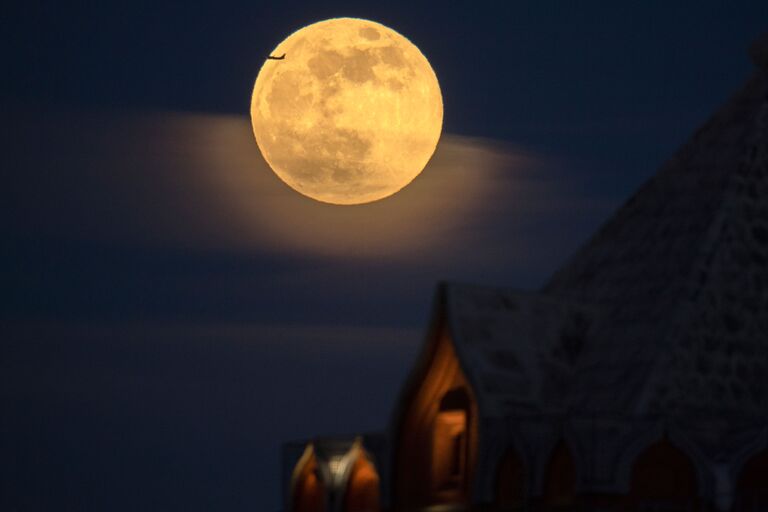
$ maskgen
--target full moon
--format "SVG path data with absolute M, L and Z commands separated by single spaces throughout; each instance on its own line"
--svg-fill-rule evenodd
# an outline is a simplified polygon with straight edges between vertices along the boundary
M 264 63 L 256 79 L 251 100 L 251 119 L 256 142 L 266 161 L 281 180 L 300 193 L 322 202 L 344 205 L 367 203 L 390 196 L 409 184 L 425 167 L 435 150 L 441 133 L 443 114 L 442 98 L 437 78 L 427 59 L 414 44 L 394 30 L 375 22 L 352 18 L 337 18 L 311 24 L 293 33 L 278 45 Z

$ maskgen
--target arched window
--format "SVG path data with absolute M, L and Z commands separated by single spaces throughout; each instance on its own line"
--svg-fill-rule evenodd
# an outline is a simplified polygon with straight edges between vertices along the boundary
M 550 508 L 565 508 L 574 507 L 576 500 L 576 493 L 575 489 L 576 481 L 576 470 L 572 455 L 566 443 L 561 440 L 556 446 L 552 452 L 546 472 L 544 483 L 543 503 Z
M 464 388 L 454 388 L 445 393 L 440 402 L 438 411 L 433 426 L 431 467 L 433 491 L 437 493 L 456 493 L 464 491 L 467 484 L 468 436 L 468 425 L 470 413 L 470 397 Z
M 763 511 L 768 509 L 768 450 L 764 450 L 748 460 L 741 470 L 736 486 L 736 497 L 734 506 L 734 510 L 741 512 Z
M 509 448 L 505 453 L 499 463 L 496 478 L 496 498 L 495 496 L 496 507 L 501 510 L 515 510 L 522 509 L 526 503 L 526 481 L 525 468 L 522 460 L 515 449 Z
M 352 468 L 348 481 L 344 499 L 344 512 L 378 512 L 380 503 L 380 483 L 379 476 L 374 466 L 370 461 L 362 449 Z
M 655 443 L 649 447 L 638 457 L 633 466 L 630 493 L 630 499 L 637 510 L 672 510 L 691 511 L 697 509 L 697 483 L 695 467 L 687 455 L 665 439 Z
M 319 473 L 317 461 L 314 452 L 310 446 L 299 461 L 294 471 L 291 498 L 291 508 L 293 512 L 325 512 L 325 490 L 324 485 Z

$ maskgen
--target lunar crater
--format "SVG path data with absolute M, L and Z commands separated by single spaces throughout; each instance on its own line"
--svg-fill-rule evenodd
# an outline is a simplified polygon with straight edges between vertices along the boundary
M 359 30 L 359 35 L 365 39 L 372 41 L 380 39 L 381 36 L 377 30 L 371 27 L 364 27 Z
M 376 77 L 373 70 L 374 65 L 380 61 L 377 57 L 370 49 L 363 50 L 352 49 L 351 54 L 346 57 L 342 70 L 343 76 L 350 81 L 360 83 L 372 80 Z

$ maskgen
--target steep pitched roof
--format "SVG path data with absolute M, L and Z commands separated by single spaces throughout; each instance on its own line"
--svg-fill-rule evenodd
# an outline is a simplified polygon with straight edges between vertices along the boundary
M 759 415 L 768 412 L 768 293 L 768 36 L 764 36 L 750 51 L 758 69 L 739 92 L 711 117 L 653 178 L 643 185 L 563 268 L 557 272 L 543 290 L 548 294 L 602 307 L 603 318 L 574 373 L 576 390 L 571 405 L 582 409 L 641 414 L 654 412 Z
M 592 309 L 576 306 L 568 301 L 546 296 L 539 293 L 465 285 L 451 284 L 442 287 L 451 337 L 462 368 L 475 389 L 482 415 L 496 417 L 518 414 L 536 414 L 562 411 L 567 405 L 569 386 L 575 365 L 584 347 L 588 344 L 591 331 L 598 314 Z

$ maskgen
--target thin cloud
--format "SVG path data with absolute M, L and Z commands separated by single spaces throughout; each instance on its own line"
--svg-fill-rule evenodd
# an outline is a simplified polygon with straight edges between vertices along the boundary
M 29 232 L 69 237 L 195 248 L 364 258 L 379 257 L 411 258 L 416 254 L 456 250 L 466 245 L 462 238 L 498 212 L 499 200 L 504 215 L 525 215 L 521 209 L 540 206 L 549 201 L 536 175 L 552 162 L 521 149 L 493 141 L 445 134 L 425 171 L 407 187 L 390 198 L 365 205 L 342 207 L 315 202 L 289 189 L 269 169 L 259 153 L 246 117 L 214 115 L 154 113 L 130 116 L 82 114 L 52 116 L 47 119 L 21 119 L 10 149 L 15 167 L 10 208 Z M 21 223 L 12 221 L 5 229 L 18 229 Z
M 82 113 L 18 115 L 4 151 L 9 162 L 0 221 L 5 265 L 10 271 L 5 297 L 7 314 L 40 317 L 151 319 L 204 318 L 211 321 L 376 322 L 412 325 L 425 319 L 434 283 L 446 279 L 535 288 L 583 241 L 617 201 L 585 194 L 586 187 L 572 176 L 572 162 L 543 157 L 504 142 L 445 134 L 428 168 L 408 187 L 391 197 L 368 205 L 344 207 L 314 202 L 288 188 L 264 165 L 245 117 L 195 114 L 149 113 L 128 115 Z

